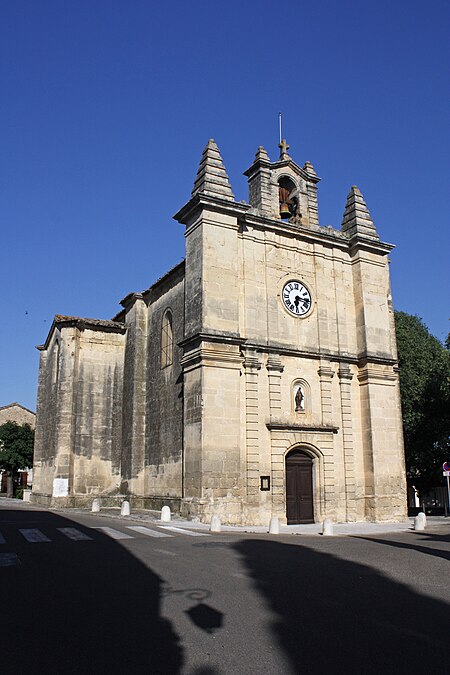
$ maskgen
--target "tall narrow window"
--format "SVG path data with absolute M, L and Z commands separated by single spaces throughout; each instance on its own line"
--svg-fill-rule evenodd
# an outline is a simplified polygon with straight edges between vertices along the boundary
M 52 380 L 53 384 L 58 384 L 59 377 L 60 359 L 60 347 L 59 342 L 60 341 L 56 340 L 54 345 L 53 352 L 53 365 Z
M 172 315 L 170 311 L 167 309 L 163 316 L 162 322 L 161 345 L 161 368 L 164 368 L 172 364 L 173 360 L 173 336 Z

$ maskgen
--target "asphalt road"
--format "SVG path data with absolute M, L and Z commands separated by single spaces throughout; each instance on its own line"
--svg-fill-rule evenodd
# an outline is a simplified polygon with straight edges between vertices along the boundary
M 0 571 L 1 587 L 0 672 L 6 675 L 70 673 L 223 675 L 297 673 L 409 674 L 450 673 L 447 641 L 450 625 L 450 523 L 439 525 L 420 533 L 410 532 L 372 537 L 333 537 L 221 533 L 215 535 L 164 530 L 155 523 L 85 514 L 69 515 L 0 503 Z

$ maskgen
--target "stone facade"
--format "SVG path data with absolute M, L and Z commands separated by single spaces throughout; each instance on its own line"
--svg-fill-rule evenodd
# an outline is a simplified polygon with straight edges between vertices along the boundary
M 126 495 L 135 506 L 160 508 L 164 504 L 205 521 L 217 512 L 225 523 L 266 524 L 272 515 L 284 522 L 321 521 L 327 516 L 339 521 L 404 519 L 407 511 L 400 403 L 388 261 L 391 245 L 381 242 L 360 191 L 354 185 L 349 192 L 341 230 L 319 226 L 317 192 L 318 177 L 309 161 L 302 168 L 293 161 L 283 140 L 279 159 L 272 163 L 263 147 L 248 170 L 249 204 L 236 202 L 216 143 L 207 142 L 190 200 L 174 217 L 185 226 L 186 259 L 143 293 L 132 293 L 121 302 L 123 309 L 112 322 L 57 316 L 41 350 L 33 495 L 34 501 L 50 504 L 82 504 L 99 495 L 107 503 L 116 503 Z
M 33 430 L 35 427 L 36 414 L 19 403 L 15 402 L 4 406 L 0 407 L 0 426 L 5 423 L 10 421 L 15 422 L 19 425 L 28 424 Z

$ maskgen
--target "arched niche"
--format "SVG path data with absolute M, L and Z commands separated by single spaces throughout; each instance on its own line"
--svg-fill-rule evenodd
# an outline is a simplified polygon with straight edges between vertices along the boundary
M 291 411 L 295 414 L 301 415 L 311 411 L 311 390 L 307 381 L 301 378 L 298 378 L 293 381 L 291 388 Z
M 295 182 L 289 177 L 285 175 L 281 175 L 277 181 L 278 187 L 279 208 L 280 218 L 285 219 L 289 219 L 297 214 L 298 210 L 298 199 L 296 195 L 298 188 Z

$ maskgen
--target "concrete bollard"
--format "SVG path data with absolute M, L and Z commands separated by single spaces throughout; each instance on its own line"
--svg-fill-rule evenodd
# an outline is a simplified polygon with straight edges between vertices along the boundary
M 426 516 L 424 512 L 419 512 L 417 516 L 414 519 L 414 530 L 417 531 L 421 531 L 425 529 L 426 525 Z
M 92 512 L 95 513 L 100 512 L 101 508 L 100 503 L 100 499 L 96 498 L 95 498 L 92 503 Z
M 219 516 L 214 514 L 211 518 L 210 526 L 209 530 L 212 532 L 220 532 L 221 530 L 221 521 Z
M 170 507 L 166 505 L 162 507 L 161 514 L 161 522 L 170 522 L 171 520 L 171 512 Z
M 279 521 L 278 517 L 271 517 L 269 524 L 269 534 L 279 534 L 280 530 Z
M 124 500 L 121 505 L 121 516 L 129 516 L 130 514 L 130 502 L 126 500 Z
M 331 518 L 327 518 L 323 521 L 322 532 L 323 536 L 333 536 L 333 522 Z

